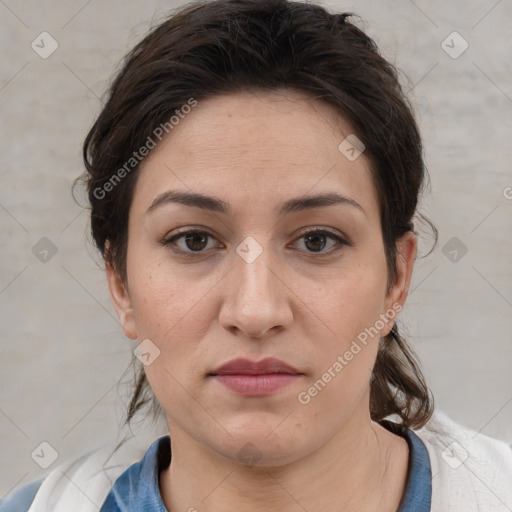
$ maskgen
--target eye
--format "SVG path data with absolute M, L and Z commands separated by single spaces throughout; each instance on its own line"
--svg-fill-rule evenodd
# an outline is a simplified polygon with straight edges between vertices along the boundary
M 193 257 L 205 252 L 208 249 L 216 248 L 215 244 L 211 245 L 210 242 L 215 240 L 213 236 L 204 230 L 194 229 L 191 229 L 174 234 L 162 241 L 163 245 L 167 246 L 174 252 L 185 256 L 189 256 Z M 325 229 L 318 229 L 305 232 L 295 241 L 303 240 L 303 245 L 308 253 L 320 256 L 329 255 L 336 250 L 335 246 L 350 246 L 349 242 L 340 236 Z M 327 246 L 328 250 L 324 250 Z
M 321 256 L 330 254 L 335 251 L 334 247 L 339 246 L 344 246 L 351 245 L 344 238 L 327 230 L 324 229 L 320 230 L 311 230 L 302 234 L 296 241 L 304 240 L 302 246 L 306 247 L 306 252 L 313 253 L 317 253 Z M 325 251 L 324 250 L 327 246 L 329 250 Z
M 163 241 L 163 244 L 170 247 L 175 252 L 189 256 L 194 256 L 194 253 L 198 253 L 205 252 L 205 249 L 209 249 L 213 247 L 208 246 L 210 240 L 214 240 L 213 236 L 205 231 L 194 229 L 181 232 L 173 235 L 167 238 Z

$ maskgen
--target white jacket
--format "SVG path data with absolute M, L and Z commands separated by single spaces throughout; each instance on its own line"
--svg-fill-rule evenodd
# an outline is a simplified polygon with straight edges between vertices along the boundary
M 436 413 L 425 427 L 415 432 L 426 445 L 432 466 L 432 501 L 431 512 L 512 512 L 512 447 L 504 442 L 493 439 L 457 424 L 441 413 Z M 113 448 L 105 446 L 76 460 L 62 464 L 50 472 L 39 488 L 28 512 L 98 512 L 114 482 L 129 466 L 143 458 L 146 449 L 125 443 L 103 468 Z
M 512 512 L 512 446 L 455 423 L 442 413 L 436 413 L 426 426 L 415 432 L 425 444 L 429 453 L 432 470 L 432 497 L 431 512 Z

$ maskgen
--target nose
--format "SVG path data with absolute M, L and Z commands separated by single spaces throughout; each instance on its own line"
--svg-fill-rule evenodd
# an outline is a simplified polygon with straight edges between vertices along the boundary
M 226 276 L 225 289 L 225 295 L 219 315 L 219 322 L 227 330 L 236 335 L 244 335 L 251 338 L 265 338 L 288 327 L 293 321 L 292 299 L 293 295 L 287 283 L 281 267 L 270 256 L 270 249 L 265 249 L 254 261 L 250 262 L 237 255 L 231 272 Z

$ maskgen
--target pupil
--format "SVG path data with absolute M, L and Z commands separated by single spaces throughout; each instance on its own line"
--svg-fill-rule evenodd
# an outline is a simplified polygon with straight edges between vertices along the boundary
M 207 236 L 204 234 L 198 233 L 194 233 L 186 236 L 185 241 L 186 239 L 186 244 L 189 249 L 193 251 L 198 251 L 202 249 L 203 249 L 206 244 L 206 242 Z M 204 244 L 200 247 L 193 247 L 190 245 L 190 241 L 193 244 L 199 240 L 199 245 Z
M 311 248 L 308 244 L 309 241 L 313 241 L 313 246 L 312 250 L 316 252 L 324 248 L 325 246 L 325 235 L 321 234 L 315 234 L 307 236 L 305 241 L 308 248 L 308 249 L 312 249 Z

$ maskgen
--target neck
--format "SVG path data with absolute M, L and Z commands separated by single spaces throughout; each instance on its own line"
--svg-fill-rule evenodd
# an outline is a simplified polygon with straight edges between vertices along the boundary
M 235 509 L 241 512 L 261 512 L 278 509 L 282 512 L 297 512 L 301 510 L 330 512 L 339 510 L 395 512 L 404 492 L 408 466 L 408 446 L 404 439 L 391 433 L 368 418 L 362 422 L 353 417 L 346 425 L 316 450 L 301 458 L 283 465 L 258 466 L 246 466 L 233 459 L 229 459 L 197 442 L 176 426 L 169 428 L 172 445 L 172 461 L 169 467 L 160 474 L 160 487 L 163 501 L 168 510 L 216 512 Z

